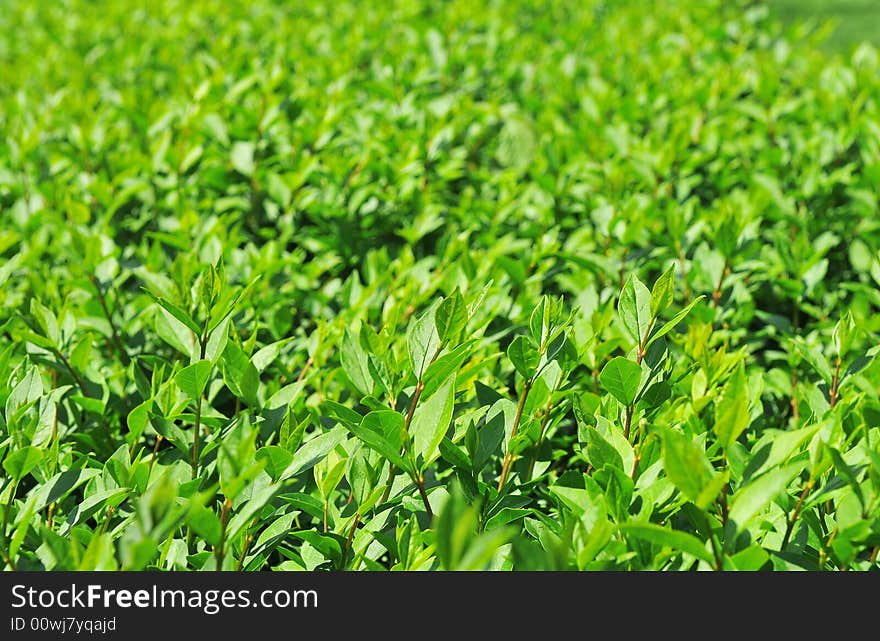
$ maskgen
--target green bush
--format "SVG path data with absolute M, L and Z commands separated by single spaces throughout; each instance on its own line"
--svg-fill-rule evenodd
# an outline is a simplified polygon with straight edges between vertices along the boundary
M 812 41 L 786 33 L 754 2 L 460 2 L 322 3 L 165 1 L 148 4 L 76 0 L 45 4 L 12 0 L 0 14 L 0 423 L 2 556 L 6 569 L 317 569 L 876 570 L 880 528 L 880 366 L 874 357 L 880 325 L 880 64 L 876 50 L 864 44 L 848 60 L 827 58 Z

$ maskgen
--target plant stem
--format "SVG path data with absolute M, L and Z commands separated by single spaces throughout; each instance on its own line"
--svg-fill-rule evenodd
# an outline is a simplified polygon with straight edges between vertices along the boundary
M 236 565 L 236 571 L 241 571 L 243 566 L 244 561 L 250 546 L 253 540 L 253 537 L 251 533 L 247 533 L 246 535 L 244 544 L 240 555 Z
M 360 523 L 361 517 L 359 510 L 355 515 L 352 525 L 347 536 L 345 544 L 343 548 L 340 565 L 340 569 L 344 569 L 348 553 L 351 547 L 356 530 Z
M 630 477 L 632 481 L 636 480 L 637 473 L 639 464 L 641 460 L 641 451 L 634 456 L 633 466 Z
M 408 430 L 414 415 L 414 412 L 419 401 L 424 388 L 423 382 L 420 379 L 417 385 L 405 419 L 405 429 L 404 427 L 405 434 L 408 433 Z
M 635 482 L 644 447 L 644 442 L 647 437 L 642 437 L 639 429 L 638 428 L 634 437 L 634 456 L 633 465 L 630 476 L 631 480 Z
M 192 455 L 192 479 L 195 480 L 198 474 L 199 460 L 200 433 L 201 429 L 201 415 L 203 398 L 204 394 L 200 394 L 196 401 L 194 435 Z M 202 336 L 199 340 L 200 344 L 200 359 L 204 360 L 205 358 L 207 343 L 207 323 Z
M 550 399 L 543 415 L 540 427 L 538 442 L 536 444 L 531 458 L 526 476 L 526 480 L 531 480 L 534 469 L 540 448 L 543 443 L 546 427 L 549 420 L 550 414 L 553 408 L 552 393 Z
M 227 497 L 224 501 L 221 512 L 220 521 L 221 527 L 219 543 L 215 549 L 216 569 L 218 571 L 222 570 L 222 567 L 225 554 L 225 540 L 229 515 L 232 505 L 231 500 Z
M 313 359 L 310 355 L 303 368 L 295 381 L 297 382 L 301 381 L 305 376 L 309 369 L 313 363 Z
M 835 526 L 834 530 L 830 534 L 826 543 L 825 548 L 830 549 L 837 534 L 839 530 L 839 526 Z
M 791 375 L 791 388 L 792 386 L 791 399 L 792 416 L 796 427 L 800 423 L 799 411 L 799 406 L 797 394 L 797 385 L 798 383 L 795 369 L 793 367 Z
M 120 338 L 118 331 L 108 307 L 105 295 L 101 288 L 96 276 L 92 273 L 90 280 L 98 295 L 98 299 L 103 312 L 109 324 L 113 343 L 121 358 L 124 365 L 128 365 L 131 360 Z
M 651 332 L 655 323 L 655 319 L 652 318 L 649 323 L 644 335 L 640 341 L 637 353 L 637 364 L 641 365 L 642 362 L 645 355 L 647 342 Z
M 105 518 L 101 525 L 100 532 L 101 534 L 105 533 L 110 520 L 112 517 L 115 511 L 112 506 L 108 506 L 105 514 Z
M 2 541 L 3 554 L 3 558 L 13 571 L 15 571 L 16 567 L 12 559 L 7 546 L 6 533 L 10 513 L 12 509 L 19 482 L 17 479 L 13 483 L 8 502 L 5 507 L 2 523 L 2 527 L 0 527 L 0 541 Z
M 797 503 L 788 521 L 780 550 L 784 550 L 787 546 L 791 535 L 798 517 L 799 517 L 805 498 L 813 486 L 813 481 L 811 478 L 805 485 Z
M 195 425 L 194 436 L 191 466 L 192 464 L 192 479 L 195 480 L 198 474 L 200 437 L 200 429 L 202 402 L 202 396 L 200 395 L 196 402 L 195 417 Z
M 513 461 L 513 453 L 511 446 L 516 435 L 520 424 L 526 400 L 531 388 L 535 381 L 536 376 L 534 376 L 525 382 L 520 397 L 510 437 L 508 441 L 508 447 L 503 462 L 501 474 L 497 489 L 500 494 L 508 478 Z
M 727 274 L 728 268 L 728 259 L 725 258 L 721 272 L 721 274 L 715 289 L 712 296 L 712 304 L 713 308 L 718 308 L 722 292 L 723 282 Z
M 719 549 L 708 517 L 704 512 L 703 514 L 706 529 L 710 540 L 714 558 L 715 560 L 715 569 L 718 571 L 723 571 L 723 564 Z
M 833 408 L 837 403 L 839 399 L 838 389 L 839 377 L 841 366 L 841 359 L 838 355 L 836 362 L 829 399 L 830 406 Z
M 2 527 L 0 527 L 0 534 L 5 538 L 6 530 L 9 520 L 10 513 L 12 509 L 19 482 L 17 479 L 13 483 L 8 502 L 5 507 L 2 523 Z
M 75 371 L 70 364 L 68 360 L 60 350 L 53 348 L 52 350 L 55 355 L 62 363 L 74 380 L 77 386 L 84 396 L 88 397 L 84 381 Z
M 8 552 L 4 542 L 3 549 L 3 560 L 8 564 L 12 571 L 18 571 L 14 562 L 11 558 Z
M 58 436 L 58 414 L 57 409 L 54 413 L 52 425 L 52 431 L 50 439 L 50 442 L 54 442 Z M 58 371 L 53 368 L 51 373 L 52 383 L 52 388 L 53 390 L 57 388 L 58 376 Z
M 655 320 L 652 318 L 644 334 L 639 343 L 636 360 L 637 364 L 641 365 L 645 355 L 647 342 L 654 325 Z M 626 406 L 624 433 L 624 438 L 629 441 L 631 429 L 631 424 L 634 412 L 634 402 Z M 636 462 L 632 473 L 634 478 L 638 461 Z
M 625 421 L 624 426 L 624 437 L 628 442 L 630 436 L 631 428 L 631 424 L 634 411 L 634 405 L 631 404 L 626 407 Z
M 152 456 L 149 463 L 148 468 L 148 478 L 151 471 L 156 458 L 158 449 L 161 442 L 163 438 L 160 433 L 157 437 L 156 442 L 153 449 Z
M 418 403 L 424 388 L 423 371 L 419 376 L 416 387 L 407 412 L 404 427 L 404 439 L 408 435 L 410 426 Z M 386 487 L 380 500 L 380 503 L 384 503 L 388 499 L 394 479 L 397 473 L 396 467 L 391 463 L 388 476 L 386 483 Z M 443 347 L 443 343 L 440 341 L 433 355 L 425 369 L 437 359 Z
M 434 515 L 429 501 L 425 486 L 424 479 L 421 475 L 417 475 L 414 479 L 426 509 L 429 520 L 432 520 Z
M 722 525 L 726 526 L 729 517 L 728 494 L 728 480 L 723 486 L 721 492 L 721 500 L 720 498 L 722 513 Z M 722 452 L 722 466 L 725 470 L 729 469 L 729 465 L 726 452 Z
M 404 426 L 404 435 L 408 434 L 409 428 L 417 405 L 424 387 L 423 382 L 419 380 L 410 403 L 407 413 Z M 385 490 L 382 495 L 381 502 L 385 502 L 390 494 L 392 484 L 397 472 L 397 468 L 392 464 L 390 468 Z

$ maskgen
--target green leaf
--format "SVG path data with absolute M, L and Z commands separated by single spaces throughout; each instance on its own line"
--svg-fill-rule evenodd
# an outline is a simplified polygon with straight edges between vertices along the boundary
M 622 523 L 619 528 L 625 535 L 638 538 L 660 546 L 664 546 L 687 554 L 710 564 L 714 563 L 713 556 L 704 543 L 692 535 L 682 531 L 674 530 L 651 523 Z
M 288 407 L 279 429 L 279 441 L 282 447 L 292 452 L 297 452 L 302 442 L 305 432 L 306 427 L 310 424 L 310 419 L 307 417 L 301 421 L 297 422 L 294 421 L 290 407 Z
M 762 431 L 762 436 L 752 447 L 752 452 L 762 452 L 762 456 L 753 456 L 754 464 L 760 464 L 749 476 L 755 477 L 772 468 L 776 467 L 785 462 L 799 451 L 803 451 L 801 446 L 813 437 L 820 428 L 820 424 L 816 423 L 797 430 L 786 430 L 766 429 Z M 770 451 L 764 457 L 763 453 L 767 452 L 767 447 Z
M 111 488 L 92 493 L 86 496 L 82 501 L 78 503 L 74 509 L 69 515 L 67 521 L 62 529 L 60 533 L 65 534 L 69 531 L 69 527 L 86 520 L 99 510 L 108 507 L 116 508 L 130 493 L 129 488 Z
M 175 381 L 182 391 L 191 399 L 195 400 L 201 397 L 210 378 L 213 368 L 212 363 L 207 360 L 201 360 L 181 370 L 175 377 Z
M 440 341 L 445 344 L 456 339 L 464 329 L 468 320 L 467 309 L 459 288 L 457 288 L 441 302 L 437 309 L 435 316 L 436 327 Z
M 221 116 L 216 113 L 208 113 L 202 118 L 202 122 L 210 134 L 215 139 L 221 144 L 225 146 L 229 144 L 229 139 L 226 124 Z
M 9 422 L 19 409 L 36 401 L 43 395 L 43 383 L 38 368 L 33 366 L 28 368 L 27 372 L 14 388 L 7 398 L 5 404 L 5 415 Z
M 366 445 L 376 451 L 398 468 L 408 470 L 409 468 L 400 454 L 403 446 L 404 434 L 404 417 L 398 412 L 387 410 L 378 410 L 365 415 L 359 425 L 345 425 L 348 429 Z
M 346 426 L 357 425 L 361 423 L 363 416 L 356 411 L 346 406 L 331 400 L 325 400 L 322 406 L 326 415 L 330 418 Z
M 300 396 L 306 384 L 306 380 L 300 380 L 286 385 L 273 394 L 265 403 L 265 409 L 270 410 L 288 406 L 295 402 Z
M 255 163 L 254 158 L 255 146 L 253 142 L 246 142 L 238 141 L 233 144 L 230 154 L 231 162 L 235 170 L 248 177 L 252 176 L 255 170 Z
M 295 453 L 290 464 L 280 476 L 278 480 L 283 480 L 300 474 L 310 469 L 321 460 L 337 445 L 346 437 L 346 430 L 341 427 L 337 427 L 327 432 L 319 435 L 303 443 Z
M 749 398 L 744 364 L 741 361 L 723 389 L 720 398 L 715 402 L 714 427 L 716 435 L 722 447 L 727 450 L 735 443 L 742 432 L 747 428 L 750 419 L 749 408 Z
M 187 523 L 193 530 L 197 534 L 212 546 L 218 546 L 220 542 L 221 532 L 222 527 L 220 520 L 212 510 L 204 506 L 198 506 L 191 511 L 187 517 Z
M 231 392 L 236 396 L 244 400 L 250 407 L 259 408 L 258 392 L 260 383 L 259 373 L 246 354 L 233 342 L 228 342 L 220 363 L 224 381 Z
M 595 418 L 597 431 L 607 443 L 611 444 L 617 452 L 622 462 L 621 469 L 629 472 L 633 469 L 635 458 L 635 453 L 631 444 L 623 435 L 622 431 L 619 427 L 615 427 L 612 422 L 605 418 L 597 415 Z M 613 463 L 613 459 L 605 463 Z M 589 438 L 585 434 L 585 440 Z
M 653 331 L 646 344 L 646 349 L 657 340 L 671 331 L 684 319 L 697 304 L 703 300 L 704 296 L 701 295 L 692 301 L 683 309 L 676 314 L 671 320 L 667 322 L 658 329 Z
M 277 481 L 285 470 L 289 467 L 293 460 L 293 455 L 287 450 L 278 446 L 266 446 L 257 450 L 255 456 L 256 460 L 264 462 L 264 469 L 273 481 Z
M 331 467 L 321 479 L 318 486 L 320 493 L 325 499 L 329 497 L 341 481 L 344 475 L 347 463 L 347 459 L 340 459 Z M 325 463 L 333 459 L 325 459 Z M 321 466 L 316 466 L 316 471 Z
M 645 285 L 633 273 L 626 282 L 621 292 L 618 304 L 618 314 L 631 339 L 640 344 L 650 328 L 651 320 L 651 294 Z
M 160 307 L 159 312 L 155 317 L 155 331 L 159 337 L 184 355 L 193 359 L 197 359 L 199 350 L 197 336 L 186 325 L 182 323 L 169 312 L 165 309 Z
M 262 510 L 275 496 L 279 488 L 277 484 L 273 484 L 264 487 L 252 488 L 250 496 L 241 506 L 237 508 L 235 514 L 230 520 L 227 529 L 227 540 L 235 540 L 239 535 L 252 521 L 254 516 Z
M 201 328 L 192 317 L 179 307 L 166 299 L 156 296 L 148 290 L 144 289 L 145 293 L 155 302 L 173 316 L 177 320 L 193 332 L 196 336 L 200 336 L 201 332 Z
M 422 456 L 425 464 L 433 460 L 439 452 L 439 446 L 448 429 L 453 413 L 455 386 L 455 375 L 449 377 L 444 385 L 427 399 L 423 399 L 415 409 L 410 427 L 410 432 L 413 438 L 414 454 Z
M 725 470 L 715 474 L 702 490 L 693 503 L 702 510 L 708 510 L 722 491 L 729 481 L 730 475 L 729 470 Z
M 54 347 L 60 347 L 61 335 L 56 315 L 36 299 L 31 299 L 30 309 L 31 313 L 37 320 L 46 337 L 49 339 Z
M 797 351 L 802 357 L 820 376 L 827 386 L 831 386 L 833 379 L 833 375 L 832 368 L 827 359 L 818 348 L 814 347 L 808 346 L 802 342 L 797 342 Z
M 682 433 L 672 429 L 665 429 L 662 434 L 663 449 L 662 454 L 663 466 L 668 477 L 685 498 L 693 502 L 699 501 L 705 505 L 706 497 L 704 491 L 712 482 L 715 477 L 715 472 L 702 447 Z
M 510 168 L 518 172 L 524 172 L 529 168 L 535 156 L 537 143 L 534 131 L 530 123 L 521 116 L 515 115 L 505 120 L 499 136 L 495 157 L 502 166 Z
M 31 494 L 27 500 L 24 506 L 17 516 L 15 528 L 9 542 L 8 549 L 9 557 L 15 559 L 30 527 L 36 523 L 33 519 L 36 510 L 35 510 L 39 497 L 35 494 Z
M 340 542 L 330 536 L 324 535 L 312 530 L 290 532 L 291 535 L 309 543 L 327 559 L 335 559 L 341 557 L 341 547 Z
M 181 428 L 174 422 L 170 421 L 158 413 L 154 412 L 150 412 L 149 416 L 151 425 L 157 433 L 180 450 L 184 455 L 190 455 L 189 444 L 190 440 Z
M 602 370 L 599 376 L 599 380 L 605 389 L 610 393 L 621 403 L 626 406 L 633 404 L 637 397 L 641 380 L 642 370 L 640 365 L 628 359 L 618 356 L 609 361 Z
M 524 379 L 529 380 L 533 377 L 540 362 L 540 354 L 538 350 L 526 336 L 522 335 L 518 335 L 509 345 L 507 351 L 508 356 L 517 371 Z
M 661 312 L 666 310 L 672 304 L 674 297 L 674 280 L 675 266 L 673 263 L 655 282 L 651 290 L 650 305 L 650 314 L 652 318 L 656 318 Z
M 352 491 L 352 495 L 357 505 L 362 507 L 373 485 L 372 469 L 367 460 L 367 448 L 363 448 L 356 450 L 348 460 L 348 466 L 345 474 Z
M 272 549 L 285 538 L 289 530 L 291 530 L 294 518 L 298 515 L 295 511 L 281 516 L 276 519 L 261 532 L 254 543 L 253 549 L 254 553 L 261 550 L 266 551 Z
M 231 314 L 238 302 L 250 294 L 256 284 L 261 279 L 261 274 L 257 274 L 243 287 L 229 288 L 222 290 L 220 296 L 211 309 L 209 315 L 208 332 L 210 333 L 222 323 Z
M 74 469 L 58 473 L 40 485 L 35 488 L 36 503 L 35 508 L 36 513 L 43 510 L 50 504 L 63 499 L 76 489 L 91 479 L 101 474 L 101 470 L 90 468 Z
M 485 570 L 489 562 L 497 550 L 510 539 L 513 531 L 502 526 L 489 532 L 477 532 L 478 514 L 478 506 L 468 502 L 457 485 L 452 487 L 450 494 L 436 520 L 436 533 L 435 537 L 437 556 L 443 569 L 450 570 Z
M 432 360 L 440 345 L 440 340 L 435 323 L 435 312 L 437 308 L 436 303 L 423 314 L 410 324 L 407 334 L 407 347 L 410 361 L 417 380 L 421 380 L 425 370 Z
M 761 569 L 770 559 L 770 555 L 762 548 L 758 545 L 753 545 L 731 556 L 730 559 L 736 569 L 740 571 L 756 571 Z
M 592 427 L 583 425 L 582 432 L 586 439 L 585 456 L 594 469 L 600 469 L 605 465 L 622 469 L 623 467 L 622 459 L 616 448 L 603 437 L 599 431 Z
M 9 476 L 16 481 L 20 481 L 42 461 L 44 457 L 44 452 L 36 447 L 30 446 L 26 446 L 7 455 L 3 463 L 3 467 Z
M 604 514 L 605 510 L 601 496 L 597 497 L 592 494 L 587 489 L 575 487 L 570 487 L 556 484 L 548 488 L 552 494 L 560 500 L 562 504 L 579 516 L 586 515 L 593 517 L 599 514 L 601 510 Z
M 851 347 L 853 337 L 855 335 L 857 326 L 851 310 L 848 310 L 840 319 L 836 324 L 832 333 L 832 342 L 834 345 L 836 354 L 842 359 L 845 358 Z
M 343 368 L 348 378 L 362 396 L 372 395 L 374 386 L 369 370 L 367 353 L 363 349 L 357 339 L 347 328 L 343 337 L 340 357 Z
M 729 517 L 740 529 L 744 528 L 750 519 L 764 509 L 773 499 L 787 488 L 792 479 L 802 471 L 806 463 L 802 460 L 770 471 L 757 478 L 738 490 L 731 498 Z
M 473 470 L 473 465 L 468 454 L 449 439 L 444 436 L 439 445 L 439 450 L 442 458 L 447 462 L 457 468 L 468 471 Z
M 529 328 L 533 343 L 541 346 L 545 346 L 549 333 L 549 306 L 547 296 L 542 296 L 538 303 L 532 311 L 529 317 Z
M 526 516 L 532 515 L 536 512 L 532 509 L 514 508 L 507 507 L 500 510 L 487 521 L 484 530 L 489 531 L 502 526 L 519 520 Z
M 25 329 L 20 329 L 16 331 L 17 337 L 31 343 L 36 346 L 47 350 L 51 350 L 57 348 L 51 340 L 32 331 Z
M 422 396 L 426 398 L 432 395 L 451 376 L 457 373 L 461 368 L 464 362 L 471 354 L 473 350 L 473 342 L 468 342 L 459 346 L 453 350 L 441 356 L 428 366 L 423 377 L 423 391 Z
M 101 399 L 94 398 L 81 395 L 72 395 L 70 399 L 86 411 L 99 415 L 103 415 L 105 408 L 105 402 Z
M 833 447 L 828 447 L 827 451 L 833 463 L 835 469 L 840 475 L 851 487 L 863 511 L 866 509 L 866 501 L 858 477 L 859 471 L 848 464 L 839 451 Z
M 228 316 L 214 329 L 210 333 L 206 346 L 205 355 L 206 359 L 216 364 L 224 352 L 228 341 L 229 331 L 229 326 L 231 321 Z
M 258 372 L 262 373 L 278 356 L 282 348 L 290 342 L 293 338 L 286 338 L 267 345 L 254 353 L 251 360 Z M 228 322 L 229 318 L 224 322 Z

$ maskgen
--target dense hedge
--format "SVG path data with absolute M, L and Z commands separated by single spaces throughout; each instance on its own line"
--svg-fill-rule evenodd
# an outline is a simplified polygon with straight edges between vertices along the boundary
M 595 569 L 876 569 L 880 527 L 880 368 L 873 357 L 880 325 L 880 60 L 866 44 L 845 59 L 820 53 L 806 32 L 784 32 L 758 3 L 716 1 L 283 3 L 186 1 L 33 3 L 11 0 L 0 13 L 0 426 L 2 550 L 6 569 Z

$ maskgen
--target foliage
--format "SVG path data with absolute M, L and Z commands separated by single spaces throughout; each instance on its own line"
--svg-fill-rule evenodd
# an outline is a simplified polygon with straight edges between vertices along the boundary
M 808 40 L 793 38 L 751 2 L 635 2 L 395 2 L 389 3 L 151 2 L 149 9 L 118 2 L 69 0 L 55 3 L 6 2 L 0 16 L 0 497 L 2 558 L 6 569 L 305 569 L 865 570 L 877 566 L 880 518 L 880 368 L 875 357 L 880 307 L 880 63 L 876 49 L 863 45 L 848 59 L 828 59 Z

